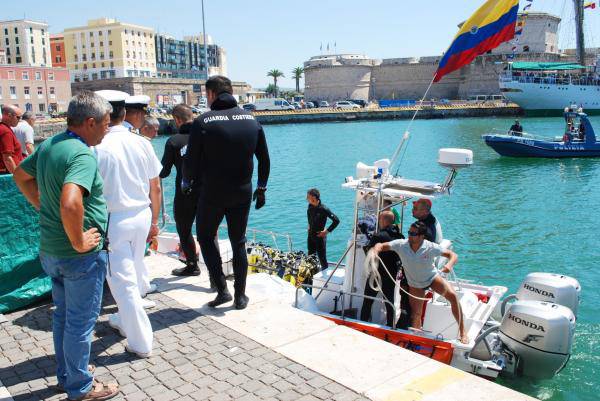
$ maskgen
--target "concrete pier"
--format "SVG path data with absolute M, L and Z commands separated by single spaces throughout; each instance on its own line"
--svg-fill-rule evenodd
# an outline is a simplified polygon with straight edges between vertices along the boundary
M 204 304 L 215 296 L 209 292 L 206 271 L 197 277 L 176 278 L 170 275 L 171 268 L 181 266 L 180 262 L 162 255 L 156 255 L 146 258 L 160 293 L 148 295 L 159 305 L 148 312 L 155 332 L 155 345 L 152 358 L 139 360 L 124 352 L 125 340 L 107 325 L 106 314 L 117 311 L 109 296 L 105 297 L 104 309 L 94 336 L 92 352 L 99 380 L 118 381 L 124 393 L 117 399 L 188 400 L 366 400 L 476 400 L 505 401 L 534 400 L 527 396 L 364 334 L 335 324 L 323 318 L 292 308 L 289 298 L 265 294 L 265 277 L 249 275 L 247 292 L 251 300 L 247 310 L 237 311 L 230 304 L 213 310 Z M 8 321 L 0 325 L 0 379 L 7 389 L 0 388 L 0 400 L 64 399 L 64 395 L 54 393 L 47 387 L 55 383 L 52 339 L 50 322 L 51 306 L 47 304 L 6 315 Z M 278 280 L 272 279 L 272 286 L 282 285 Z

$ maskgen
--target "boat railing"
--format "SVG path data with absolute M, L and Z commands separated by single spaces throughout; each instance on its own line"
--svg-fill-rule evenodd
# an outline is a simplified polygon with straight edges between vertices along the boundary
M 507 72 L 500 75 L 500 82 L 504 83 L 511 82 L 556 85 L 568 85 L 593 86 L 600 86 L 600 79 L 594 76 L 558 75 L 540 75 L 537 73 L 530 73 L 514 71 L 512 72 Z
M 306 284 L 302 284 L 296 288 L 294 304 L 294 307 L 298 308 L 298 301 L 299 291 L 305 291 L 309 288 L 312 293 L 315 290 L 326 291 L 336 293 L 338 294 L 338 300 L 342 310 L 339 311 L 341 319 L 345 321 L 347 311 L 345 307 L 345 301 L 346 297 L 368 299 L 377 302 L 390 305 L 394 311 L 394 315 L 397 316 L 398 309 L 394 305 L 393 303 L 386 299 L 377 297 L 369 296 L 359 293 L 341 291 L 336 289 L 332 289 L 321 286 Z M 331 312 L 326 312 L 337 316 L 337 308 Z

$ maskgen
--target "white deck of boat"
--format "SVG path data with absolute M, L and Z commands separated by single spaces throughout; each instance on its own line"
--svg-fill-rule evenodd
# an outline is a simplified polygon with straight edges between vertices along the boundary
M 253 274 L 248 276 L 247 293 L 251 300 L 248 309 L 241 311 L 228 307 L 212 309 L 204 305 L 215 297 L 207 291 L 208 277 L 205 272 L 196 277 L 177 278 L 170 274 L 172 268 L 182 266 L 177 260 L 161 255 L 154 255 L 146 259 L 155 282 L 161 292 L 179 303 L 194 309 L 203 314 L 298 363 L 308 367 L 332 380 L 341 384 L 373 400 L 461 400 L 487 400 L 500 401 L 535 400 L 533 398 L 359 332 L 333 323 L 325 319 L 294 308 L 280 300 L 271 299 L 265 295 Z

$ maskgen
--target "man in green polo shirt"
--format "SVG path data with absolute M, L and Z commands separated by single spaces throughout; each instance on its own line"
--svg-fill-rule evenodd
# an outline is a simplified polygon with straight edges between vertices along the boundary
M 68 130 L 44 141 L 38 150 L 21 163 L 14 173 L 15 182 L 28 201 L 40 212 L 40 259 L 44 270 L 52 280 L 52 296 L 56 307 L 53 316 L 53 333 L 57 367 L 58 388 L 66 392 L 70 400 L 102 400 L 111 398 L 119 392 L 116 385 L 95 382 L 88 366 L 91 346 L 91 335 L 100 311 L 103 287 L 106 274 L 106 252 L 102 250 L 107 226 L 107 210 L 103 194 L 103 181 L 97 169 L 97 162 L 93 151 L 89 147 L 99 144 L 108 130 L 109 117 L 112 107 L 105 100 L 91 92 L 82 92 L 70 100 L 67 116 Z

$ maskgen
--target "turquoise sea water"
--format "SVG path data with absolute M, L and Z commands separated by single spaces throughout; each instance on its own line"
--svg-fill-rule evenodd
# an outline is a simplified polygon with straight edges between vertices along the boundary
M 442 224 L 445 237 L 453 240 L 460 260 L 456 268 L 458 276 L 491 285 L 505 285 L 513 293 L 527 273 L 537 271 L 559 272 L 578 278 L 583 289 L 573 352 L 569 365 L 554 379 L 538 382 L 522 380 L 500 380 L 502 384 L 544 400 L 600 400 L 600 317 L 592 300 L 600 282 L 598 267 L 598 227 L 600 207 L 600 159 L 578 159 L 558 160 L 502 158 L 485 145 L 479 136 L 492 128 L 508 129 L 512 119 L 482 119 L 418 120 L 412 127 L 410 144 L 400 171 L 406 177 L 440 182 L 447 172 L 436 163 L 438 149 L 444 147 L 467 147 L 474 151 L 474 166 L 459 173 L 452 195 L 434 203 L 433 211 Z M 295 248 L 305 249 L 306 217 L 305 191 L 311 187 L 320 188 L 323 201 L 343 222 L 328 238 L 328 254 L 330 261 L 340 257 L 351 231 L 354 192 L 340 188 L 344 178 L 355 174 L 355 165 L 359 160 L 369 164 L 378 159 L 391 156 L 407 125 L 407 121 L 383 121 L 379 122 L 362 122 L 265 126 L 272 164 L 266 207 L 258 211 L 252 209 L 249 226 L 291 234 Z M 561 135 L 564 128 L 563 118 L 523 118 L 525 131 L 547 135 Z M 171 215 L 174 174 L 165 181 L 168 211 Z M 161 156 L 166 137 L 159 137 L 152 143 Z M 600 116 L 591 120 L 600 133 Z

